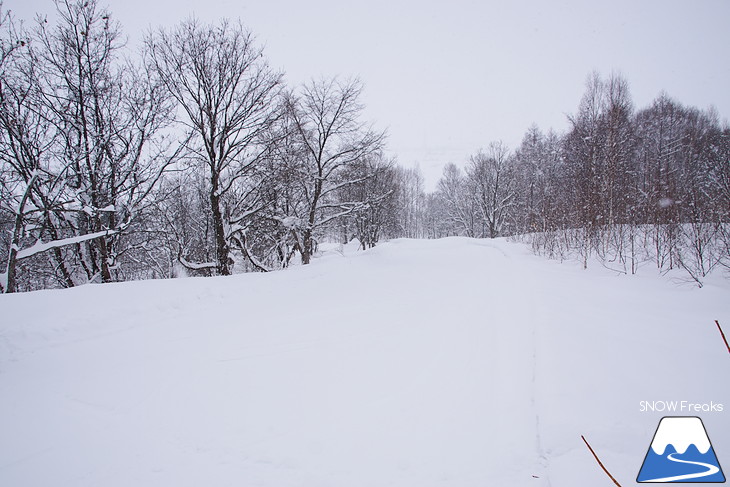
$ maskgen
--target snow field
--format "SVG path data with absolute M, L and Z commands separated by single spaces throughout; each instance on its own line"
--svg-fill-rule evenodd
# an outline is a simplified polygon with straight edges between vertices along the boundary
M 712 320 L 730 325 L 730 287 L 724 279 L 711 280 L 701 289 L 653 275 L 621 276 L 595 266 L 587 271 L 532 256 L 524 245 L 498 240 L 452 238 L 435 241 L 394 240 L 365 252 L 329 252 L 311 265 L 276 273 L 139 282 L 0 296 L 0 485 L 213 486 L 561 486 L 610 485 L 579 438 L 584 434 L 622 485 L 632 485 L 662 413 L 639 413 L 640 400 L 685 400 L 726 404 L 725 411 L 701 415 L 722 465 L 730 464 L 730 362 Z

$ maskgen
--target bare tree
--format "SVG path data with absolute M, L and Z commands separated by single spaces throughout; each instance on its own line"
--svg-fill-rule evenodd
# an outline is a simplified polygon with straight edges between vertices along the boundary
M 5 174 L 3 185 L 18 203 L 16 224 L 7 267 L 8 291 L 15 289 L 15 262 L 51 250 L 61 285 L 70 286 L 99 278 L 102 282 L 112 281 L 118 265 L 121 237 L 146 204 L 149 196 L 171 158 L 167 151 L 169 144 L 158 136 L 169 120 L 170 110 L 168 98 L 151 77 L 130 63 L 121 63 L 118 56 L 121 48 L 119 25 L 93 1 L 56 1 L 59 21 L 55 27 L 40 19 L 27 44 L 22 41 L 11 66 L 3 69 L 0 148 Z M 21 249 L 20 236 L 34 244 Z
M 46 128 L 29 101 L 32 84 L 21 68 L 22 50 L 26 49 L 29 43 L 23 32 L 18 32 L 11 14 L 0 9 L 0 26 L 3 35 L 0 39 L 0 159 L 2 163 L 2 172 L 0 172 L 0 210 L 11 218 L 10 240 L 7 244 L 6 269 L 0 276 L 0 292 L 14 292 L 16 288 L 16 266 L 23 236 L 29 216 L 26 211 L 33 187 L 38 182 L 40 165 L 39 156 L 46 144 L 44 137 Z
M 279 115 L 277 100 L 281 87 L 282 75 L 269 67 L 253 37 L 239 22 L 222 21 L 216 25 L 201 25 L 196 19 L 189 19 L 170 31 L 160 30 L 146 39 L 146 44 L 151 56 L 152 63 L 181 109 L 180 123 L 192 134 L 188 148 L 195 162 L 207 167 L 209 204 L 212 218 L 215 260 L 209 263 L 197 263 L 194 267 L 206 266 L 214 269 L 221 275 L 231 274 L 233 264 L 232 247 L 237 241 L 237 234 L 244 231 L 247 219 L 262 207 L 257 191 L 257 169 L 266 148 L 262 143 L 262 137 Z
M 358 202 L 357 207 L 352 213 L 341 218 L 341 225 L 344 243 L 350 241 L 350 233 L 347 229 L 352 228 L 352 233 L 359 241 L 363 250 L 374 247 L 383 236 L 394 236 L 397 232 L 397 209 L 396 205 L 397 185 L 394 160 L 385 159 L 381 154 L 376 154 L 359 162 L 343 172 L 343 179 L 356 180 L 360 182 L 342 187 L 339 196 L 340 201 Z
M 449 163 L 444 167 L 441 179 L 439 180 L 436 194 L 442 204 L 449 235 L 463 235 L 469 237 L 478 237 L 478 217 L 475 204 L 476 200 L 468 190 L 468 183 L 466 177 L 455 164 Z
M 170 111 L 169 98 L 151 74 L 119 59 L 122 47 L 121 28 L 108 11 L 100 9 L 95 1 L 56 1 L 60 22 L 54 29 L 44 21 L 39 21 L 36 36 L 39 47 L 30 51 L 30 62 L 39 67 L 38 88 L 43 101 L 43 107 L 57 134 L 54 170 L 67 173 L 66 186 L 73 198 L 64 205 L 60 224 L 71 229 L 76 238 L 98 233 L 104 235 L 75 245 L 75 257 L 89 282 L 99 276 L 103 283 L 113 280 L 112 271 L 116 268 L 119 236 L 137 214 L 171 160 L 167 152 L 167 144 L 155 137 L 169 123 Z
M 362 182 L 372 175 L 346 171 L 351 167 L 377 153 L 383 148 L 384 134 L 364 124 L 360 119 L 363 107 L 360 103 L 362 85 L 358 80 L 343 81 L 334 79 L 316 81 L 303 85 L 298 96 L 293 94 L 288 95 L 287 107 L 302 148 L 302 192 L 304 206 L 297 215 L 285 216 L 287 226 L 295 237 L 304 264 L 308 264 L 314 250 L 315 233 L 324 226 L 363 207 L 368 202 L 358 201 L 344 201 L 339 198 L 342 188 Z
M 601 117 L 603 109 L 603 82 L 598 72 L 593 72 L 588 78 L 586 85 L 586 90 L 581 100 L 577 116 L 568 117 L 572 125 L 572 129 L 565 139 L 565 157 L 568 158 L 574 195 L 574 210 L 576 223 L 584 229 L 585 237 L 583 247 L 584 266 L 587 266 L 587 259 L 591 246 L 597 238 L 599 227 L 603 221 L 603 217 L 600 213 L 600 175 Z
M 502 142 L 492 142 L 486 153 L 481 151 L 471 158 L 470 164 L 467 170 L 467 176 L 470 194 L 475 198 L 479 214 L 486 227 L 485 235 L 491 238 L 502 236 L 511 215 L 510 211 L 515 202 L 515 181 L 508 149 Z
M 397 184 L 397 204 L 399 216 L 400 226 L 399 236 L 409 238 L 423 238 L 426 234 L 426 227 L 425 229 L 427 207 L 426 206 L 427 197 L 424 187 L 424 178 L 418 163 L 412 167 L 407 168 L 399 167 L 396 174 Z

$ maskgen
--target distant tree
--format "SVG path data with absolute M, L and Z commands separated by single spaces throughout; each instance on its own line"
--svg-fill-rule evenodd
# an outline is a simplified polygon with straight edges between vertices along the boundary
M 639 112 L 636 117 L 637 134 L 639 138 L 637 175 L 641 197 L 639 204 L 641 221 L 654 226 L 651 234 L 653 253 L 657 267 L 671 269 L 679 265 L 695 276 L 697 282 L 725 258 L 722 250 L 715 249 L 715 243 L 725 232 L 727 215 L 723 172 L 727 166 L 727 152 L 723 153 L 723 131 L 714 115 L 694 108 L 684 106 L 662 94 L 647 108 Z
M 536 125 L 532 125 L 524 136 L 521 145 L 515 153 L 515 180 L 517 197 L 515 206 L 517 231 L 526 233 L 537 231 L 540 227 L 539 222 L 541 217 L 545 186 L 545 174 L 541 168 L 545 163 L 544 136 Z
M 601 131 L 601 157 L 602 169 L 600 189 L 602 196 L 603 213 L 607 225 L 623 224 L 629 222 L 633 215 L 631 211 L 637 197 L 632 184 L 635 172 L 634 159 L 636 144 L 635 128 L 633 122 L 633 105 L 629 91 L 628 83 L 625 78 L 617 74 L 612 74 L 604 83 L 605 111 L 602 118 Z
M 651 236 L 653 243 L 653 251 L 657 267 L 662 269 L 666 266 L 670 269 L 677 265 L 677 247 L 681 217 L 679 207 L 676 203 L 680 201 L 681 175 L 681 165 L 680 160 L 682 151 L 684 108 L 665 94 L 661 94 L 649 107 L 638 112 L 635 119 L 639 144 L 637 151 L 637 161 L 639 165 L 637 172 L 640 182 L 640 193 L 642 197 L 639 204 L 642 211 L 641 219 L 644 223 L 653 225 Z
M 586 91 L 581 101 L 577 115 L 569 117 L 572 127 L 564 141 L 564 156 L 574 184 L 574 209 L 578 226 L 584 230 L 580 243 L 584 266 L 592 249 L 604 255 L 611 245 L 617 245 L 618 251 L 622 252 L 622 238 L 617 242 L 610 241 L 614 233 L 614 225 L 624 225 L 633 215 L 637 196 L 634 183 L 636 137 L 633 122 L 633 108 L 626 80 L 618 74 L 612 74 L 606 81 L 597 73 L 591 73 L 586 84 Z
M 591 239 L 597 228 L 602 222 L 602 216 L 600 212 L 600 203 L 601 165 L 600 161 L 601 141 L 601 118 L 603 111 L 603 83 L 598 73 L 592 73 L 586 84 L 586 91 L 581 100 L 577 115 L 569 117 L 572 127 L 565 139 L 565 148 L 564 152 L 570 172 L 575 198 L 574 203 L 577 220 L 575 223 L 585 228 Z
M 478 219 L 475 195 L 469 191 L 468 181 L 460 169 L 453 162 L 444 166 L 442 176 L 438 183 L 435 197 L 439 200 L 445 232 L 449 235 L 461 235 L 469 237 L 479 236 L 481 227 L 478 223 Z
M 572 189 L 562 156 L 561 138 L 551 131 L 546 136 L 536 126 L 532 126 L 527 131 L 520 146 L 515 153 L 514 164 L 516 191 L 515 217 L 516 233 L 548 232 L 564 228 L 573 209 L 571 205 Z
M 468 192 L 475 199 L 478 213 L 485 226 L 485 237 L 494 238 L 510 233 L 505 229 L 513 215 L 511 211 L 515 203 L 516 192 L 513 166 L 507 147 L 501 142 L 494 142 L 489 145 L 487 152 L 479 152 L 472 157 L 467 169 Z
M 415 238 L 423 238 L 426 234 L 425 230 L 426 210 L 426 193 L 424 187 L 424 178 L 419 166 L 415 165 L 414 167 L 408 168 L 398 167 L 396 171 L 397 188 L 397 196 L 396 201 L 400 229 L 398 233 L 398 237 Z
M 443 199 L 439 197 L 438 191 L 426 194 L 424 217 L 424 238 L 435 239 L 451 236 L 456 234 L 453 227 L 450 222 L 444 203 Z
M 350 214 L 342 218 L 345 241 L 350 241 L 346 228 L 351 227 L 363 250 L 374 247 L 383 236 L 389 237 L 397 235 L 397 180 L 394 168 L 395 162 L 384 158 L 379 154 L 363 160 L 349 169 L 346 179 L 361 181 L 341 188 L 340 201 L 359 202 L 358 207 Z
M 718 196 L 714 199 L 714 212 L 718 230 L 717 235 L 721 242 L 720 257 L 719 263 L 727 269 L 730 269 L 730 128 L 726 123 L 725 127 L 714 129 L 710 161 L 709 176 L 711 186 L 709 192 Z

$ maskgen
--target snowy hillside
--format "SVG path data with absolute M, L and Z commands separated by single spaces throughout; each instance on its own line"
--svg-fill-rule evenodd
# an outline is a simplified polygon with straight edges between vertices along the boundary
M 305 486 L 309 487 L 444 486 L 577 487 L 611 485 L 579 437 L 585 435 L 610 471 L 624 486 L 633 485 L 660 418 L 665 415 L 701 416 L 721 465 L 730 468 L 730 360 L 714 324 L 715 318 L 730 331 L 730 283 L 723 279 L 707 282 L 702 289 L 653 275 L 621 276 L 597 266 L 585 270 L 532 256 L 525 246 L 504 241 L 454 238 L 434 241 L 395 240 L 365 252 L 331 252 L 306 266 L 275 273 L 128 283 L 0 296 L 0 486 Z M 641 401 L 685 401 L 696 404 L 723 404 L 724 411 L 641 412 Z

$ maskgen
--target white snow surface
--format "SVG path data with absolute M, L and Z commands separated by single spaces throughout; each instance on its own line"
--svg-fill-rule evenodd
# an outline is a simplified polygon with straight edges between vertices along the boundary
M 730 464 L 730 359 L 713 321 L 717 319 L 730 331 L 730 286 L 726 279 L 709 279 L 701 289 L 646 271 L 640 276 L 619 275 L 597 265 L 584 271 L 574 263 L 562 264 L 531 255 L 527 246 L 504 241 L 452 238 L 433 241 L 395 240 L 361 252 L 350 246 L 316 259 L 312 264 L 274 273 L 83 286 L 79 288 L 0 296 L 0 486 L 274 486 L 278 487 L 479 486 L 546 486 L 575 487 L 611 485 L 579 437 L 584 434 L 608 469 L 624 486 L 633 484 L 663 412 L 640 412 L 640 401 L 683 400 L 724 405 L 724 411 L 700 413 L 721 464 Z

